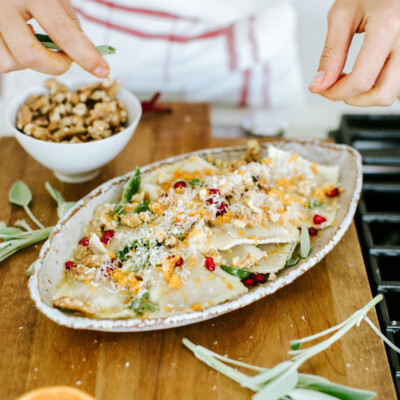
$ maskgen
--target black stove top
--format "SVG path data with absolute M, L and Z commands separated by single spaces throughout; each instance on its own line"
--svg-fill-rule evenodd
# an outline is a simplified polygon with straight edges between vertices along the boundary
M 331 132 L 330 136 L 337 142 L 347 144 L 357 149 L 363 157 L 363 177 L 364 181 L 362 194 L 356 216 L 356 224 L 373 294 L 382 293 L 385 299 L 378 305 L 378 315 L 383 333 L 396 345 L 400 347 L 400 115 L 344 115 L 338 130 Z M 400 398 L 400 356 L 386 345 L 398 397 Z

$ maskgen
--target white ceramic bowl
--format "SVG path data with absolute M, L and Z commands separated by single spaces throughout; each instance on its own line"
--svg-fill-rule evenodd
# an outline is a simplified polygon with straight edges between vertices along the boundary
M 58 179 L 65 182 L 74 183 L 84 182 L 94 178 L 99 173 L 99 169 L 117 156 L 126 145 L 132 136 L 139 122 L 142 112 L 141 104 L 137 97 L 127 90 L 122 88 L 117 98 L 123 101 L 127 110 L 128 116 L 128 125 L 124 130 L 117 134 L 101 140 L 84 143 L 56 143 L 39 140 L 29 136 L 19 131 L 16 127 L 16 118 L 19 106 L 24 103 L 30 95 L 37 94 L 47 93 L 46 89 L 42 87 L 32 88 L 21 94 L 10 103 L 7 112 L 7 122 L 21 146 L 38 162 L 53 171 Z M 71 89 L 75 90 L 84 85 L 80 82 L 69 86 Z

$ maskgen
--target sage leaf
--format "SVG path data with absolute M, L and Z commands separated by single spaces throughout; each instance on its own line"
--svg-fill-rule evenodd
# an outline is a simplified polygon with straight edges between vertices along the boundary
M 250 276 L 250 274 L 253 272 L 247 269 L 236 268 L 236 267 L 225 265 L 221 265 L 221 269 L 227 273 L 233 276 L 235 276 L 241 279 L 245 279 Z
M 36 218 L 28 207 L 32 199 L 32 194 L 29 188 L 25 183 L 21 181 L 17 181 L 10 190 L 9 195 L 9 201 L 13 204 L 23 207 L 25 211 L 33 222 L 40 228 L 43 229 L 44 227 L 37 218 Z
M 63 196 L 59 191 L 52 187 L 50 183 L 46 181 L 45 183 L 45 187 L 48 192 L 51 196 L 57 203 L 57 214 L 59 218 L 61 218 L 65 215 L 67 211 L 75 205 L 75 202 L 66 202 Z
M 375 397 L 375 393 L 370 391 L 363 390 L 346 386 L 330 382 L 330 381 L 324 378 L 317 376 L 305 374 L 301 374 L 299 381 L 299 387 L 306 389 L 317 391 L 334 397 L 341 400 L 368 400 Z
M 150 302 L 149 298 L 149 294 L 150 293 L 146 292 L 141 297 L 134 300 L 129 307 L 132 310 L 138 315 L 142 315 L 146 313 L 146 311 L 149 312 L 155 312 L 158 308 L 156 304 Z
M 141 177 L 140 169 L 138 168 L 137 168 L 134 174 L 133 173 L 124 186 L 120 203 L 130 203 L 132 196 L 138 193 L 140 189 Z
M 259 391 L 253 396 L 253 400 L 263 400 L 267 399 L 270 400 L 279 400 L 284 396 L 290 393 L 296 386 L 299 378 L 298 373 L 296 369 L 289 369 L 281 375 L 268 383 Z
M 36 38 L 41 42 L 41 44 L 48 48 L 53 50 L 62 51 L 62 49 L 55 44 L 48 35 L 44 34 L 35 34 Z M 113 54 L 117 51 L 114 47 L 107 45 L 100 45 L 95 47 L 98 52 L 102 55 L 108 55 Z
M 311 200 L 308 207 L 309 209 L 313 209 L 319 207 L 323 204 L 321 201 L 315 200 Z
M 289 396 L 291 400 L 337 400 L 337 397 L 335 397 L 322 393 L 311 390 L 303 389 L 299 389 L 297 388 L 292 390 L 289 394 Z
M 25 183 L 21 181 L 16 181 L 10 190 L 9 195 L 9 201 L 13 204 L 23 207 L 27 207 L 30 203 L 32 199 L 32 194 L 29 188 Z
M 149 211 L 149 207 L 150 201 L 145 201 L 141 203 L 135 208 L 134 213 L 139 213 Z
M 301 227 L 300 246 L 300 253 L 299 251 L 300 258 L 304 258 L 303 259 L 307 258 L 310 253 L 310 249 L 311 249 L 309 232 L 307 227 L 303 226 Z

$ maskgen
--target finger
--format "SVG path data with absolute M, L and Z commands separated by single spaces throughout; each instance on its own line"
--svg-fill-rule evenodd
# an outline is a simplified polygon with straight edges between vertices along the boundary
M 57 1 L 37 1 L 32 3 L 31 11 L 41 26 L 43 26 L 53 41 L 74 61 L 86 70 L 99 77 L 104 78 L 109 75 L 109 67 L 107 63 L 95 48 L 92 43 L 72 20 L 68 16 L 63 8 Z
M 64 10 L 69 18 L 81 29 L 81 25 L 79 20 L 70 1 L 68 0 L 59 0 L 59 2 L 61 6 Z
M 46 49 L 35 37 L 31 30 L 20 15 L 14 9 L 8 9 L 6 13 L 0 13 L 0 18 L 1 34 L 5 43 L 18 64 L 23 67 L 33 69 L 43 73 L 54 75 L 59 75 L 67 71 L 72 61 L 65 54 L 59 53 Z
M 390 106 L 395 102 L 400 93 L 400 76 L 398 72 L 400 68 L 400 49 L 399 49 L 390 56 L 381 73 L 377 80 L 376 85 L 369 91 L 345 100 L 347 104 L 361 107 L 382 106 Z
M 354 13 L 346 3 L 339 2 L 334 4 L 328 15 L 328 31 L 323 51 L 321 57 L 317 73 L 310 85 L 309 90 L 314 93 L 318 93 L 334 84 L 342 72 L 345 64 L 347 55 L 351 42 L 353 36 L 356 31 L 357 21 L 353 18 Z
M 10 52 L 1 36 L 0 37 L 0 73 L 7 73 L 9 72 L 23 69 L 23 68 L 12 55 Z
M 390 28 L 379 26 L 372 24 L 366 27 L 364 42 L 354 65 L 352 72 L 347 75 L 324 92 L 322 94 L 326 97 L 332 100 L 344 100 L 365 92 L 369 91 L 373 86 L 385 63 L 394 44 L 394 35 L 390 32 Z

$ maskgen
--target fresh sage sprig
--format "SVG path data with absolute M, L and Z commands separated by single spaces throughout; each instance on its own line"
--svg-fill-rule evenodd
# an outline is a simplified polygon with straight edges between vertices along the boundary
M 234 267 L 226 265 L 221 265 L 221 269 L 227 273 L 233 276 L 237 277 L 241 279 L 245 279 L 249 277 L 252 273 L 253 272 L 247 269 Z
M 17 220 L 13 227 L 7 226 L 2 220 L 0 223 L 0 241 L 0 256 L 0 263 L 17 252 L 31 245 L 47 239 L 54 226 L 45 227 L 39 222 L 28 207 L 32 199 L 32 193 L 25 183 L 18 181 L 12 187 L 9 193 L 9 201 L 13 204 L 23 207 L 25 211 L 32 220 L 40 229 L 33 230 L 25 220 Z M 75 204 L 71 202 L 66 202 L 60 192 L 56 191 L 47 181 L 45 187 L 57 203 L 59 207 L 57 211 L 60 218 Z M 28 276 L 33 272 L 35 261 L 26 272 Z
M 41 223 L 33 214 L 29 208 L 29 205 L 32 199 L 32 193 L 28 187 L 25 183 L 21 181 L 17 181 L 10 190 L 9 195 L 9 201 L 13 204 L 23 207 L 25 211 L 33 222 L 40 228 L 42 229 L 45 227 Z
M 62 50 L 54 43 L 48 35 L 44 34 L 35 34 L 36 38 L 41 42 L 41 44 L 50 49 L 60 51 Z M 95 47 L 98 52 L 102 55 L 109 55 L 113 54 L 117 51 L 114 47 L 107 45 L 101 45 Z
M 141 177 L 141 173 L 139 168 L 137 168 L 134 174 L 131 175 L 131 176 L 125 184 L 123 188 L 123 190 L 120 202 L 122 204 L 131 202 L 132 196 L 138 193 L 140 189 Z
M 201 346 L 195 345 L 187 339 L 183 338 L 183 344 L 191 350 L 198 359 L 245 387 L 255 392 L 253 399 L 258 400 L 266 399 L 271 400 L 356 400 L 367 400 L 376 396 L 374 392 L 349 387 L 331 382 L 324 378 L 313 375 L 298 373 L 298 368 L 306 361 L 317 354 L 325 350 L 338 340 L 353 327 L 365 320 L 379 336 L 391 347 L 400 354 L 400 349 L 388 340 L 370 320 L 366 315 L 375 305 L 383 299 L 383 295 L 378 295 L 365 306 L 356 312 L 345 321 L 320 333 L 306 338 L 295 340 L 290 343 L 292 350 L 288 353 L 293 356 L 291 360 L 285 361 L 270 369 L 260 367 L 233 360 L 213 352 Z M 301 349 L 302 344 L 329 334 L 335 332 L 331 337 L 307 349 Z M 245 368 L 257 372 L 257 375 L 250 375 L 239 371 L 229 365 Z
M 75 202 L 66 202 L 62 194 L 57 190 L 53 188 L 49 182 L 45 182 L 45 187 L 51 196 L 57 203 L 57 213 L 59 218 L 66 214 L 67 211 L 75 205 Z

